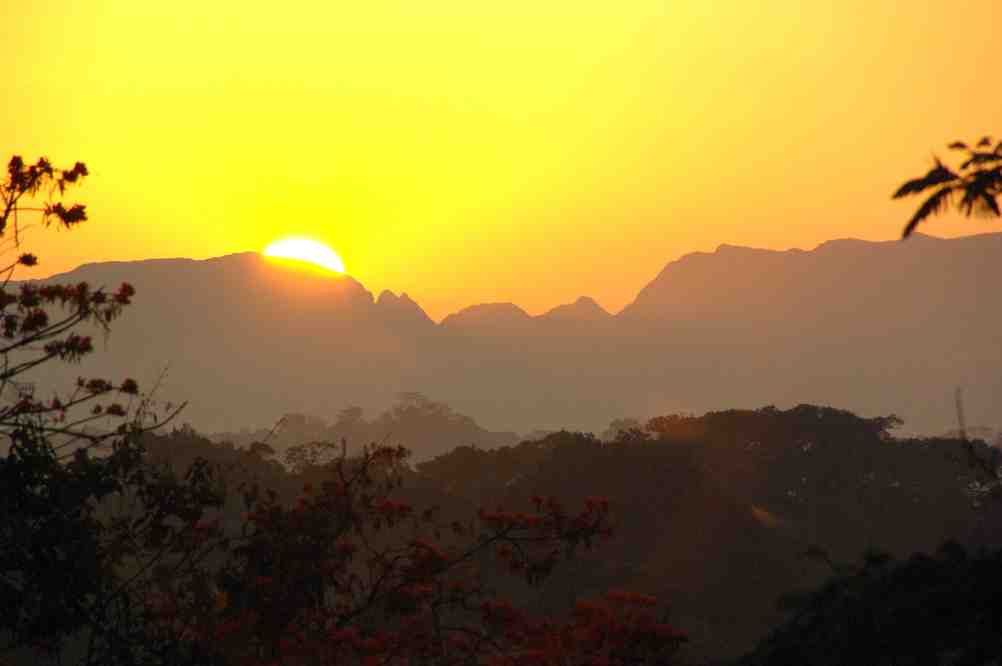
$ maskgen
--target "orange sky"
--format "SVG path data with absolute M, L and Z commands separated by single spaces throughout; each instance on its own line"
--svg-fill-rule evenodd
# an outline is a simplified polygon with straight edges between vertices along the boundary
M 590 2 L 515 0 L 497 3 L 450 0 L 344 2 L 289 0 L 279 3 L 107 0 L 38 0 L 21 6 L 3 5 L 0 57 L 11 66 L 0 111 L 1 152 L 87 162 L 93 174 L 78 196 L 89 204 L 91 221 L 73 233 L 37 233 L 29 239 L 43 262 L 38 275 L 65 270 L 84 262 L 171 256 L 207 257 L 262 248 L 280 236 L 303 235 L 327 242 L 343 256 L 349 272 L 372 290 L 407 291 L 436 318 L 476 301 L 512 301 L 535 313 L 587 293 L 615 312 L 671 259 L 726 242 L 772 248 L 809 247 L 835 237 L 895 238 L 915 204 L 891 202 L 888 195 L 902 180 L 922 172 L 947 141 L 1001 131 L 1002 89 L 997 71 L 1002 4 L 994 0 L 953 3 L 842 0 L 838 2 L 719 0 Z M 1002 228 L 979 220 L 943 219 L 921 230 L 947 236 Z

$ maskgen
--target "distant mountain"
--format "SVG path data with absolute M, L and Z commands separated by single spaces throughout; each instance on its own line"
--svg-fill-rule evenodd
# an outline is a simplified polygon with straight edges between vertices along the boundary
M 800 314 L 789 323 L 803 322 L 802 315 L 816 313 L 824 318 L 859 314 L 860 308 L 881 319 L 900 316 L 940 318 L 942 314 L 975 305 L 985 294 L 978 281 L 1002 248 L 1002 234 L 991 234 L 948 240 L 918 234 L 908 241 L 870 242 L 850 239 L 825 242 L 810 252 L 795 249 L 781 252 L 722 245 L 714 253 L 693 253 L 667 265 L 619 316 L 630 319 L 662 319 L 669 316 L 673 321 L 738 318 L 759 320 Z
M 445 317 L 441 324 L 443 328 L 459 331 L 487 333 L 491 335 L 508 334 L 525 330 L 531 325 L 532 319 L 526 312 L 517 306 L 510 303 L 490 303 L 470 306 L 458 312 Z
M 66 382 L 79 375 L 134 376 L 149 387 L 164 368 L 169 368 L 159 395 L 175 401 L 189 400 L 184 418 L 203 429 L 236 430 L 244 426 L 268 425 L 284 413 L 296 411 L 332 415 L 347 403 L 384 405 L 398 392 L 411 387 L 400 382 L 414 364 L 423 335 L 435 332 L 435 325 L 410 298 L 384 293 L 378 301 L 354 278 L 329 276 L 274 263 L 253 252 L 200 261 L 179 259 L 91 264 L 49 279 L 112 287 L 123 281 L 133 283 L 138 294 L 94 355 L 79 366 L 62 367 L 52 378 Z
M 610 314 L 587 296 L 534 317 L 511 303 L 473 305 L 435 324 L 412 298 L 385 291 L 376 298 L 354 279 L 298 270 L 246 253 L 201 261 L 171 259 L 91 264 L 49 279 L 112 286 L 127 280 L 137 288 L 135 303 L 112 328 L 105 352 L 42 379 L 67 383 L 78 375 L 135 376 L 149 386 L 168 363 L 161 396 L 190 402 L 184 418 L 205 431 L 267 426 L 284 413 L 299 412 L 330 418 L 349 403 L 377 410 L 385 408 L 398 392 L 419 391 L 494 430 L 566 427 L 602 431 L 612 418 L 762 405 L 828 404 L 870 415 L 897 412 L 911 431 L 940 432 L 955 426 L 954 387 L 963 386 L 968 422 L 998 424 L 997 396 L 1002 395 L 1002 315 L 989 290 L 1002 279 L 1002 233 L 945 240 L 917 234 L 907 242 L 829 241 L 812 250 L 773 251 L 722 245 L 713 253 L 692 253 L 668 264 L 620 314 Z
M 393 322 L 406 326 L 423 327 L 434 327 L 434 323 L 417 303 L 404 292 L 399 297 L 388 290 L 383 290 L 375 303 L 380 317 L 386 321 Z
M 613 316 L 590 297 L 582 296 L 573 303 L 558 306 L 539 316 L 538 319 L 557 322 L 579 323 L 584 322 L 603 322 L 611 320 Z

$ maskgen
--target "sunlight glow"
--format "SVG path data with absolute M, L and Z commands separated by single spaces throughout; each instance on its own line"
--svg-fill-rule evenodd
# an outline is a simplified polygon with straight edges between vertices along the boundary
M 67 203 L 86 202 L 90 222 L 69 233 L 38 233 L 29 246 L 43 261 L 19 275 L 39 279 L 93 262 L 172 257 L 205 258 L 262 249 L 277 238 L 295 236 L 328 242 L 351 263 L 351 276 L 372 291 L 408 291 L 436 321 L 473 303 L 512 302 L 536 315 L 587 294 L 613 312 L 627 306 L 667 262 L 694 251 L 711 252 L 721 243 L 773 249 L 810 248 L 833 238 L 896 239 L 913 209 L 888 194 L 946 150 L 945 142 L 999 132 L 1002 86 L 996 84 L 1002 1 L 920 2 L 905 13 L 894 0 L 832 2 L 721 0 L 679 0 L 470 2 L 466 0 L 262 3 L 110 0 L 80 2 L 0 0 L 0 61 L 19 65 L 0 105 L 0 159 L 49 157 L 58 166 L 84 161 L 93 173 Z M 999 230 L 999 225 L 953 215 L 930 222 L 924 234 L 951 236 Z
M 345 268 L 342 258 L 328 246 L 317 241 L 305 238 L 286 238 L 271 243 L 264 251 L 264 255 L 268 257 L 297 260 L 309 263 L 339 273 L 345 273 Z

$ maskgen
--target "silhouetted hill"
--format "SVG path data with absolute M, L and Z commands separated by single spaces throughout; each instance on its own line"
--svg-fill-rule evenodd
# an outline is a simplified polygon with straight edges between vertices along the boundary
M 712 409 L 720 405 L 792 405 L 804 402 L 843 405 L 864 414 L 899 413 L 910 431 L 941 432 L 955 426 L 953 387 L 963 386 L 969 422 L 997 425 L 995 396 L 1002 394 L 1002 360 L 997 343 L 1002 315 L 985 294 L 1002 278 L 1002 233 L 945 240 L 919 235 L 906 242 L 830 241 L 812 250 L 773 251 L 722 245 L 714 253 L 694 253 L 669 263 L 624 311 L 612 316 L 587 297 L 534 317 L 510 303 L 473 305 L 434 324 L 411 298 L 384 291 L 377 300 L 355 279 L 299 270 L 246 253 L 202 261 L 175 259 L 89 264 L 53 279 L 112 286 L 127 280 L 137 287 L 136 303 L 112 329 L 109 349 L 51 379 L 71 380 L 79 374 L 132 375 L 149 385 L 164 364 L 171 364 L 161 395 L 192 402 L 184 418 L 206 431 L 233 430 L 247 425 L 268 426 L 288 411 L 330 418 L 348 404 L 383 410 L 398 392 L 421 391 L 494 430 L 573 427 L 600 432 L 613 418 Z
M 447 405 L 430 400 L 420 393 L 406 393 L 398 396 L 395 404 L 375 418 L 366 420 L 362 407 L 349 407 L 340 411 L 334 420 L 327 420 L 302 414 L 286 414 L 274 427 L 213 434 L 212 439 L 248 449 L 256 442 L 266 442 L 275 452 L 277 459 L 285 462 L 290 448 L 315 442 L 335 443 L 339 452 L 342 441 L 353 455 L 365 445 L 390 443 L 407 447 L 421 460 L 442 454 L 458 446 L 493 448 L 514 443 L 519 439 L 515 432 L 491 432 L 479 426 L 469 417 L 455 412 Z
M 613 316 L 609 313 L 590 297 L 582 296 L 573 303 L 558 306 L 539 316 L 539 319 L 557 322 L 567 322 L 574 323 L 584 322 L 609 321 Z
M 861 313 L 875 317 L 878 324 L 902 316 L 923 321 L 970 310 L 984 294 L 977 280 L 985 278 L 991 262 L 1002 250 L 1002 233 L 946 240 L 918 234 L 908 241 L 871 242 L 851 239 L 829 241 L 808 252 L 794 249 L 783 252 L 722 245 L 713 253 L 693 253 L 667 265 L 619 316 L 628 319 L 669 320 L 674 324 L 691 320 L 741 318 L 756 321 L 781 318 L 800 331 L 823 315 L 822 322 Z
M 140 296 L 116 323 L 105 341 L 108 352 L 100 351 L 82 365 L 59 368 L 51 379 L 70 380 L 78 375 L 135 376 L 148 388 L 166 365 L 170 367 L 159 395 L 164 399 L 191 401 L 184 418 L 208 430 L 234 429 L 247 425 L 270 425 L 285 412 L 300 411 L 332 415 L 349 403 L 386 405 L 395 393 L 411 386 L 404 378 L 417 359 L 422 337 L 436 328 L 410 298 L 384 294 L 378 301 L 354 278 L 331 276 L 268 261 L 253 252 L 200 261 L 179 259 L 89 264 L 52 280 L 86 281 L 95 286 L 114 286 L 123 281 L 132 283 Z
M 531 324 L 532 318 L 523 310 L 517 306 L 510 303 L 492 303 L 473 305 L 446 317 L 441 324 L 443 328 L 467 332 L 494 335 L 511 333 L 523 330 Z
M 395 323 L 401 326 L 422 327 L 427 328 L 435 325 L 422 308 L 405 293 L 397 296 L 388 290 L 383 290 L 376 301 L 377 310 L 385 321 Z

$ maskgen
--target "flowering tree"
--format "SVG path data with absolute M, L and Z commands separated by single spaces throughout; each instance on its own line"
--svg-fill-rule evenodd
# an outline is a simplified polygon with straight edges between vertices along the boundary
M 321 485 L 306 484 L 293 505 L 282 506 L 275 493 L 246 487 L 239 536 L 229 539 L 227 555 L 199 587 L 186 587 L 166 578 L 148 599 L 147 620 L 153 642 L 188 645 L 190 659 L 245 664 L 473 664 L 614 664 L 667 663 L 685 637 L 655 613 L 656 599 L 617 590 L 597 601 L 580 601 L 569 618 L 532 618 L 498 595 L 487 580 L 485 568 L 499 568 L 532 584 L 541 581 L 561 559 L 609 534 L 607 499 L 591 498 L 579 513 L 570 514 L 553 498 L 534 497 L 530 511 L 481 510 L 474 522 L 439 524 L 434 510 L 421 511 L 392 497 L 400 482 L 399 467 L 408 453 L 402 448 L 378 447 L 365 450 L 359 459 L 339 458 L 327 467 Z M 227 539 L 225 525 L 218 519 L 198 524 L 204 539 Z

